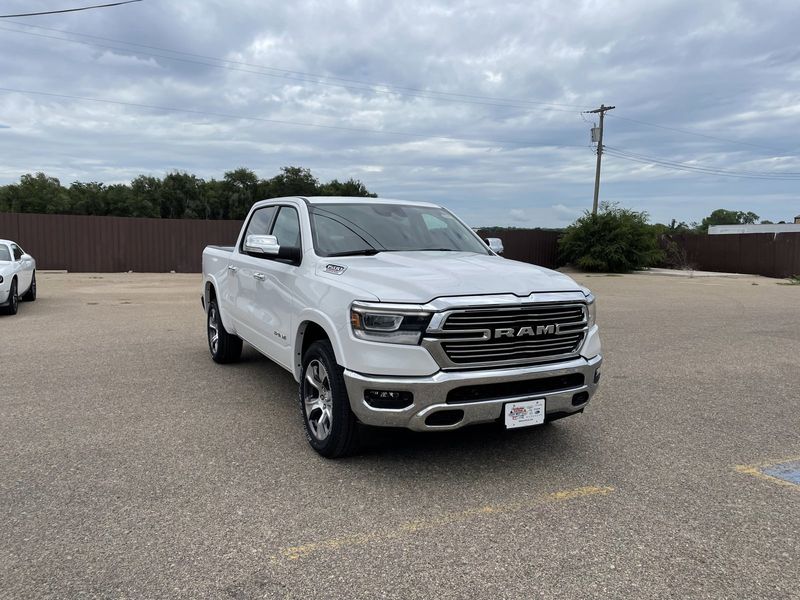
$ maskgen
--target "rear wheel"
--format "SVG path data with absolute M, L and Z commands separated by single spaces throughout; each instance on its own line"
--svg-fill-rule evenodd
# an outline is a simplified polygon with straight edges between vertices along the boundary
M 329 458 L 337 458 L 351 454 L 358 449 L 358 426 L 354 415 L 351 410 L 343 375 L 343 369 L 337 364 L 331 344 L 326 340 L 313 342 L 306 352 L 303 358 L 302 378 L 299 385 L 300 406 L 308 442 L 320 455 Z
M 29 288 L 27 292 L 20 298 L 24 301 L 29 301 L 31 302 L 36 300 L 36 274 L 34 270 L 32 277 L 32 280 Z
M 209 348 L 212 358 L 216 362 L 222 364 L 235 362 L 240 359 L 242 350 L 242 340 L 238 336 L 228 333 L 225 329 L 222 322 L 216 300 L 210 300 L 207 313 L 207 332 Z
M 19 301 L 17 283 L 17 279 L 12 280 L 12 281 L 7 302 L 8 302 L 8 305 L 0 310 L 4 314 L 13 315 L 17 314 Z

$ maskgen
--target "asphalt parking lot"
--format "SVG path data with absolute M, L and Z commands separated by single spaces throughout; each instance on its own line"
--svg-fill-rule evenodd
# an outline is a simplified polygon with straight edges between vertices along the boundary
M 800 598 L 800 485 L 764 473 L 767 466 L 800 458 L 800 288 L 760 278 L 577 277 L 597 293 L 605 359 L 601 390 L 585 413 L 547 426 L 508 432 L 489 425 L 439 435 L 373 430 L 361 455 L 335 462 L 319 458 L 304 441 L 293 377 L 248 348 L 241 364 L 220 367 L 208 358 L 198 275 L 39 275 L 39 300 L 21 305 L 19 315 L 0 319 L 0 597 L 5 598 L 742 598 Z

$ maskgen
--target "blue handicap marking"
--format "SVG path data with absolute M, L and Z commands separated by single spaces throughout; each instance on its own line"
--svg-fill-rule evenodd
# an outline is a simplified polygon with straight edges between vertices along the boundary
M 762 473 L 769 476 L 784 480 L 793 484 L 800 485 L 800 459 L 771 465 L 770 466 L 761 468 Z

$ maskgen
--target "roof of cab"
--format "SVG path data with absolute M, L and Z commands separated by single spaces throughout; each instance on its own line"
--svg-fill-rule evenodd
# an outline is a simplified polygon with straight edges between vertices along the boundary
M 318 196 L 312 196 L 308 197 L 300 197 L 306 200 L 311 204 L 331 204 L 354 203 L 381 204 L 388 204 L 427 207 L 438 207 L 439 205 L 433 203 L 393 199 L 383 198 L 361 197 Z

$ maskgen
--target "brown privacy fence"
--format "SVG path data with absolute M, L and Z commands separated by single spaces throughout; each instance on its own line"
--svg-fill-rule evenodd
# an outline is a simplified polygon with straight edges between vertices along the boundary
M 700 270 L 723 272 L 754 274 L 778 278 L 785 278 L 800 274 L 800 233 L 736 234 L 714 235 L 685 234 L 668 236 L 667 239 L 675 243 L 677 250 L 684 253 L 679 260 L 694 268 Z
M 190 220 L 0 213 L 0 237 L 16 241 L 36 258 L 38 269 L 53 269 L 77 272 L 201 272 L 202 249 L 209 244 L 234 245 L 241 226 L 241 221 Z M 800 233 L 774 234 L 700 235 L 690 234 L 674 235 L 669 237 L 677 250 L 678 260 L 700 270 L 746 273 L 782 278 L 800 274 Z M 556 231 L 528 230 L 493 230 L 489 228 L 478 230 L 480 237 L 501 237 L 507 258 L 554 268 L 558 265 L 557 241 L 561 233 Z
M 32 214 L 0 213 L 0 238 L 15 240 L 35 258 L 39 269 L 66 270 L 73 272 L 122 272 L 126 271 L 147 272 L 200 272 L 202 251 L 207 244 L 234 245 L 241 226 L 241 221 L 215 221 Z
M 493 237 L 498 237 L 502 239 L 504 247 L 504 257 L 509 259 L 536 264 L 548 268 L 554 268 L 558 266 L 558 250 L 557 241 L 562 234 L 558 231 L 530 230 L 521 229 L 509 230 L 493 230 L 489 228 L 476 231 L 482 238 Z
M 191 220 L 5 213 L 0 213 L 0 238 L 11 239 L 17 242 L 37 259 L 37 268 L 45 270 L 65 270 L 73 272 L 200 272 L 202 249 L 209 244 L 234 245 L 241 227 L 242 221 Z M 530 230 L 515 230 L 495 232 L 489 229 L 478 232 L 484 237 L 503 237 L 506 258 L 530 262 L 549 267 L 556 267 L 556 248 L 557 232 Z

